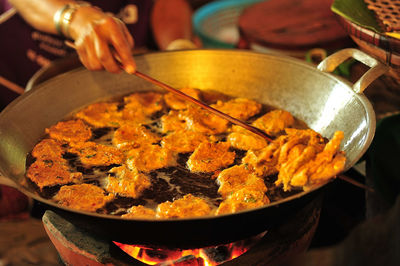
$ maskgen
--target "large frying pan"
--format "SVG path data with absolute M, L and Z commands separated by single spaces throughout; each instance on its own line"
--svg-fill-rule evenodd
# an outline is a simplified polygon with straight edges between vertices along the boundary
M 344 131 L 345 138 L 341 145 L 347 156 L 346 170 L 353 166 L 370 145 L 375 129 L 375 115 L 370 103 L 362 93 L 366 86 L 380 75 L 386 71 L 386 67 L 367 55 L 355 49 L 346 49 L 324 60 L 319 66 L 322 71 L 302 61 L 291 58 L 236 50 L 196 50 L 153 53 L 137 56 L 136 59 L 139 70 L 176 88 L 187 87 L 216 90 L 232 96 L 250 98 L 275 107 L 287 110 L 329 139 L 337 129 Z M 9 105 L 0 115 L 0 170 L 4 180 L 12 184 L 25 194 L 44 204 L 80 227 L 107 238 L 124 243 L 154 244 L 179 247 L 202 246 L 225 243 L 245 238 L 273 228 L 291 219 L 299 212 L 308 210 L 315 205 L 324 186 L 307 192 L 303 192 L 261 208 L 221 216 L 171 220 L 129 219 L 75 210 L 58 205 L 37 195 L 25 181 L 25 160 L 27 154 L 44 134 L 44 129 L 54 124 L 72 112 L 94 102 L 138 91 L 151 90 L 161 90 L 145 81 L 127 73 L 113 74 L 102 72 L 92 72 L 82 68 L 77 68 L 42 83 L 33 90 L 27 92 Z M 357 83 L 352 84 L 327 72 L 333 71 L 336 66 L 350 56 L 372 67 Z

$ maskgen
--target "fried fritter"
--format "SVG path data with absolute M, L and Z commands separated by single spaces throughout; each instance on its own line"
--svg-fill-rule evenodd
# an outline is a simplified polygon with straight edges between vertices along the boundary
M 71 148 L 67 151 L 78 155 L 82 164 L 86 167 L 101 166 L 106 166 L 114 164 L 122 164 L 124 158 L 123 153 L 116 148 L 111 146 L 100 144 L 93 142 L 82 142 L 73 144 Z
M 97 186 L 89 184 L 79 184 L 75 185 L 67 186 L 62 186 L 59 191 L 53 198 L 60 204 L 64 206 L 79 210 L 88 211 L 92 212 L 104 207 L 106 203 L 114 199 L 114 194 L 108 194 L 101 188 Z
M 74 115 L 77 117 L 85 121 L 95 127 L 119 127 L 123 122 L 122 113 L 118 111 L 118 103 L 114 102 L 103 102 L 99 103 L 95 103 L 88 106 Z
M 42 141 L 35 145 L 35 146 L 32 151 L 32 156 L 40 160 L 46 160 L 63 161 L 62 154 L 63 156 L 64 150 L 62 146 L 62 143 L 53 139 L 43 139 Z
M 50 159 L 45 160 L 37 160 L 32 164 L 31 164 L 27 170 L 26 176 L 33 182 L 41 189 L 45 187 L 49 187 L 58 185 L 62 185 L 70 183 L 80 182 L 82 178 L 82 173 L 78 172 L 71 172 L 68 167 L 68 163 L 64 160 L 58 160 L 54 161 Z
M 161 142 L 162 146 L 175 152 L 180 153 L 184 153 L 193 152 L 202 142 L 206 142 L 210 139 L 206 135 L 202 133 L 189 131 L 185 131 L 181 130 L 182 131 L 176 131 L 163 138 Z
M 295 164 L 294 171 L 290 168 L 291 164 L 286 165 L 281 167 L 281 171 L 278 176 L 277 185 L 283 182 L 284 190 L 290 190 L 291 186 L 301 187 L 305 190 L 312 188 L 314 186 L 322 184 L 333 178 L 344 169 L 346 159 L 344 153 L 339 151 L 340 143 L 343 138 L 343 132 L 337 131 L 329 142 L 325 145 L 323 150 L 318 153 L 314 153 L 313 156 L 302 155 L 307 158 L 302 160 L 300 163 L 295 162 L 291 163 Z M 308 146 L 302 154 L 306 154 L 306 149 L 309 149 L 315 146 Z M 291 171 L 287 170 L 282 171 L 282 169 L 289 168 Z M 287 177 L 290 173 L 290 178 Z
M 146 116 L 150 116 L 155 113 L 162 110 L 163 108 L 163 95 L 159 93 L 155 92 L 137 92 L 139 93 L 134 93 L 128 96 L 124 97 L 124 102 L 126 103 L 124 109 L 129 110 L 142 110 L 143 112 Z
M 156 143 L 160 141 L 161 137 L 160 137 L 143 126 L 137 125 L 125 124 L 116 130 L 113 137 L 112 141 L 113 145 L 120 149 L 127 146 L 134 148 L 138 148 L 141 144 L 147 143 L 151 144 Z
M 162 203 L 158 205 L 156 212 L 156 216 L 159 218 L 177 218 L 192 217 L 203 216 L 212 214 L 212 208 L 204 199 L 188 194 L 181 198 L 176 200 L 172 202 L 167 201 Z
M 278 172 L 277 166 L 279 155 L 280 149 L 282 144 L 286 140 L 287 136 L 281 136 L 275 140 L 270 143 L 264 148 L 260 150 L 251 150 L 247 151 L 246 155 L 242 159 L 242 164 L 246 165 L 246 167 L 250 168 L 257 176 L 261 177 L 265 176 L 272 175 Z
M 187 164 L 188 168 L 193 172 L 212 172 L 231 165 L 234 161 L 236 153 L 229 151 L 230 145 L 225 142 L 211 143 L 207 142 L 203 142 L 198 146 L 188 159 Z
M 235 165 L 234 167 L 228 168 L 224 170 L 219 174 L 217 178 L 217 182 L 219 185 L 218 193 L 222 195 L 224 199 L 225 198 L 237 191 L 243 188 L 246 188 L 266 193 L 267 189 L 263 179 L 259 178 L 243 165 Z
M 280 133 L 286 128 L 294 125 L 295 121 L 294 117 L 288 112 L 283 110 L 276 109 L 269 112 L 257 119 L 252 123 L 252 125 L 267 133 L 268 135 L 275 136 Z
M 91 138 L 92 134 L 90 127 L 85 124 L 81 119 L 77 119 L 75 120 L 71 120 L 59 122 L 55 125 L 50 127 L 45 130 L 48 135 L 52 138 L 59 141 L 72 142 L 82 142 L 86 141 Z
M 318 184 L 321 184 L 332 178 L 344 169 L 345 157 L 343 153 L 339 152 L 339 147 L 340 143 L 343 138 L 343 132 L 339 131 L 335 132 L 333 138 L 326 144 L 321 136 L 313 130 L 290 130 L 290 138 L 281 147 L 277 167 L 279 170 L 278 180 L 274 184 L 283 186 L 284 191 L 289 191 L 293 186 L 305 189 Z
M 231 127 L 233 132 L 228 135 L 227 138 L 227 142 L 233 147 L 237 149 L 244 150 L 259 150 L 267 146 L 268 144 L 269 143 L 265 139 L 258 135 L 254 134 L 254 133 L 239 126 L 235 125 Z
M 217 209 L 216 214 L 223 214 L 234 213 L 240 211 L 264 206 L 270 202 L 268 198 L 265 193 L 259 190 L 255 190 L 250 187 L 247 187 L 240 189 L 233 193 L 222 202 Z
M 141 205 L 137 205 L 139 206 L 133 206 L 130 208 L 129 208 L 127 213 L 121 216 L 121 217 L 126 218 L 156 218 L 156 212 L 153 210 L 149 208 L 145 207 Z
M 186 129 L 197 132 L 208 134 L 219 134 L 223 133 L 227 131 L 229 122 L 227 120 L 213 114 L 207 110 L 193 105 L 189 105 L 187 109 L 179 112 L 178 117 L 182 120 L 186 121 Z
M 166 103 L 169 107 L 173 109 L 178 110 L 186 109 L 189 104 L 192 104 L 183 98 L 178 96 L 173 93 L 168 93 L 164 95 L 164 99 Z M 187 88 L 182 88 L 180 91 L 198 100 L 200 100 L 201 96 L 201 91 L 197 89 L 189 88 L 185 87 Z
M 245 98 L 235 98 L 228 101 L 217 101 L 217 103 L 210 106 L 212 107 L 231 116 L 240 120 L 246 120 L 260 112 L 262 108 L 262 105 L 256 101 Z
M 136 169 L 130 169 L 125 166 L 118 167 L 114 167 L 108 172 L 116 175 L 111 177 L 111 175 L 107 177 L 107 184 L 105 188 L 107 191 L 127 197 L 136 198 L 140 196 L 143 191 L 151 186 L 151 182 L 149 177 L 145 174 L 141 173 Z
M 186 130 L 186 122 L 185 120 L 180 118 L 179 113 L 178 111 L 172 110 L 167 114 L 162 116 L 161 119 L 161 123 L 162 127 L 161 130 L 162 133 L 167 133 L 171 132 L 178 131 Z
M 174 153 L 170 150 L 162 147 L 158 145 L 144 144 L 137 148 L 127 151 L 126 155 L 127 159 L 126 162 L 127 166 L 131 169 L 137 168 L 140 172 L 149 172 L 153 170 L 171 166 L 176 165 L 176 157 Z

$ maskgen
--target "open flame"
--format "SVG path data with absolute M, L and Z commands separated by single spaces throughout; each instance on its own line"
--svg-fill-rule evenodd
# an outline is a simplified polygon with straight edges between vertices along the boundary
M 129 255 L 137 260 L 149 265 L 166 266 L 186 266 L 190 265 L 197 266 L 215 266 L 234 259 L 245 253 L 261 239 L 266 235 L 266 231 L 251 238 L 227 244 L 211 247 L 185 250 L 175 249 L 169 249 L 149 247 L 140 245 L 129 245 L 120 243 L 113 241 L 116 245 Z

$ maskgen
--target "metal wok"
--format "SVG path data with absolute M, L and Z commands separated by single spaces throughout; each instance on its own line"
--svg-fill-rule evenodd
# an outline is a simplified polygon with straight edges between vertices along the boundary
M 40 84 L 33 90 L 27 92 L 12 103 L 0 114 L 0 170 L 4 180 L 11 183 L 21 191 L 52 209 L 79 227 L 109 239 L 125 243 L 134 243 L 181 247 L 204 246 L 231 242 L 248 237 L 273 228 L 291 220 L 298 212 L 305 212 L 305 216 L 310 215 L 312 209 L 319 204 L 324 186 L 292 196 L 281 201 L 259 208 L 228 215 L 184 219 L 164 220 L 142 219 L 124 219 L 113 216 L 79 211 L 64 207 L 38 196 L 26 182 L 24 175 L 27 154 L 44 134 L 44 129 L 54 124 L 74 111 L 94 102 L 139 91 L 160 89 L 132 75 L 89 71 L 83 68 L 78 68 L 57 76 Z M 353 166 L 370 145 L 375 131 L 375 115 L 370 103 L 362 92 L 373 80 L 386 71 L 386 67 L 367 55 L 355 49 L 345 49 L 324 60 L 319 66 L 322 71 L 302 61 L 291 58 L 236 50 L 199 50 L 151 53 L 135 57 L 139 70 L 176 88 L 187 87 L 216 90 L 232 96 L 250 98 L 275 107 L 287 110 L 324 136 L 330 138 L 336 130 L 343 130 L 345 138 L 342 143 L 342 148 L 346 153 L 347 159 L 346 170 Z M 333 71 L 336 66 L 349 57 L 353 57 L 372 68 L 354 85 L 327 72 Z

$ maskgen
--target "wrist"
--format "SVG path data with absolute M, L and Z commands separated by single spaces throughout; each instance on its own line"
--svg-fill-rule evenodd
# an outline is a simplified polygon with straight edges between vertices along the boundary
M 109 16 L 103 12 L 100 8 L 92 6 L 83 6 L 78 9 L 75 14 L 69 25 L 69 35 L 71 39 L 76 40 L 80 34 L 84 33 L 82 32 L 87 32 L 87 28 L 94 25 L 95 24 L 105 18 Z
M 58 34 L 62 36 L 67 38 L 72 39 L 70 32 L 70 25 L 76 14 L 79 9 L 86 7 L 90 7 L 91 5 L 92 4 L 82 1 L 78 1 L 76 2 L 67 4 L 62 7 L 54 14 L 53 19 L 56 30 Z

